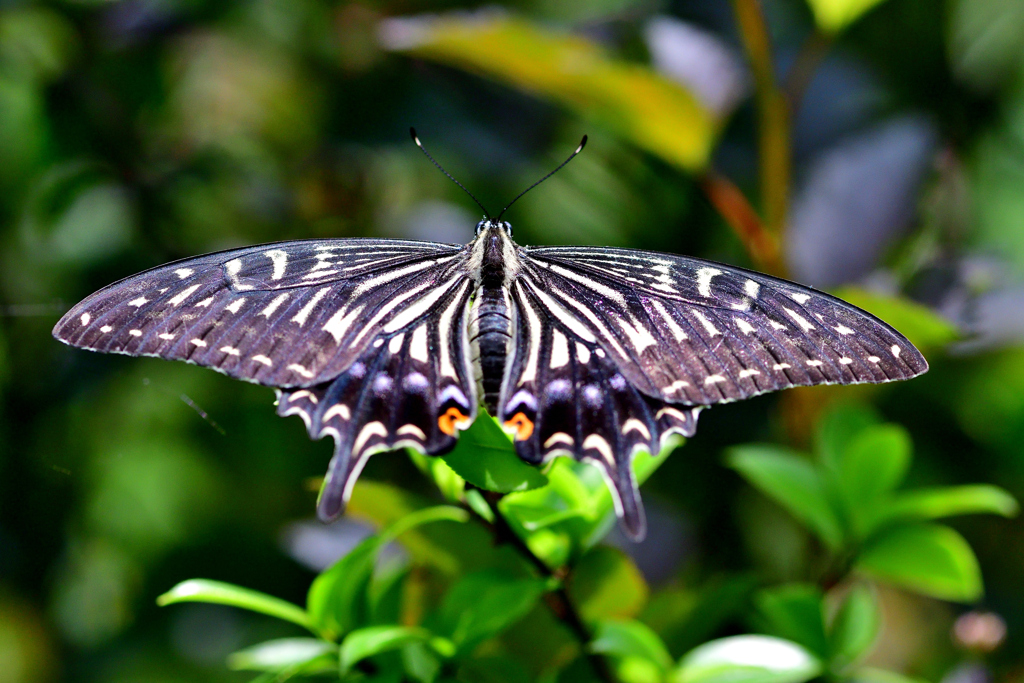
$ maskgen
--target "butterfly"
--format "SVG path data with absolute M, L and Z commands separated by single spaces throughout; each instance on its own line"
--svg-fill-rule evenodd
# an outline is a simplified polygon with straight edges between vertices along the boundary
M 482 407 L 506 426 L 520 459 L 538 465 L 559 454 L 596 464 L 606 478 L 623 531 L 636 540 L 645 536 L 645 517 L 630 462 L 637 451 L 659 452 L 670 434 L 693 435 L 702 408 L 795 386 L 889 382 L 914 377 L 928 370 L 924 357 L 904 336 L 879 319 L 833 296 L 784 280 L 719 263 L 665 253 L 601 247 L 525 247 L 515 243 L 503 212 L 478 223 L 474 240 L 465 245 L 386 239 L 336 239 L 289 241 L 223 251 L 154 268 L 101 289 L 72 308 L 56 325 L 52 334 L 65 344 L 94 351 L 182 360 L 278 390 L 278 415 L 299 415 L 313 439 L 332 436 L 336 446 L 317 504 L 319 517 L 328 521 L 340 515 L 369 456 L 406 446 L 434 456 L 449 451 Z M 576 151 L 538 185 L 583 150 L 586 136 Z

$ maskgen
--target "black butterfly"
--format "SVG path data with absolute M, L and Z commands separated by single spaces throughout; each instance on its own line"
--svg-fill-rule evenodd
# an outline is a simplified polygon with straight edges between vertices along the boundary
M 67 344 L 96 351 L 183 360 L 279 390 L 278 414 L 301 416 L 314 439 L 330 434 L 337 444 L 317 506 L 325 521 L 340 515 L 366 459 L 373 453 L 408 446 L 434 455 L 448 451 L 476 416 L 480 403 L 513 433 L 517 454 L 534 465 L 560 453 L 594 463 L 606 474 L 620 521 L 633 539 L 644 536 L 646 522 L 629 462 L 637 449 L 657 453 L 669 434 L 693 435 L 701 408 L 798 385 L 872 383 L 911 378 L 928 370 L 924 357 L 905 337 L 875 317 L 832 296 L 787 281 L 709 261 L 653 252 L 591 247 L 521 247 L 512 240 L 512 227 L 499 216 L 479 222 L 474 241 L 464 246 L 400 240 L 354 239 L 291 241 L 225 251 L 158 267 L 108 286 L 71 308 L 52 333 Z

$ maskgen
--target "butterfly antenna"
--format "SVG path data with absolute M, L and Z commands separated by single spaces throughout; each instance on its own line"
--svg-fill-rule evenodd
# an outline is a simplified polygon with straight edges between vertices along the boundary
M 520 198 L 528 192 L 552 176 L 560 170 L 572 160 L 577 155 L 583 150 L 588 140 L 588 136 L 584 135 L 577 149 L 564 161 L 552 171 L 534 183 L 523 191 L 510 202 L 498 215 L 495 219 L 496 221 L 500 220 L 503 214 Z
M 480 201 L 464 186 L 441 166 L 424 147 L 418 137 L 414 128 L 410 127 L 410 133 L 412 138 L 415 143 L 431 162 L 443 173 L 471 197 L 484 212 L 485 215 L 489 220 L 490 214 Z

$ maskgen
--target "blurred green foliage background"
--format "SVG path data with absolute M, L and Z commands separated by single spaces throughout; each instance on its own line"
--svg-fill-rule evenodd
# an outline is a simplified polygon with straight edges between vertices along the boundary
M 0 683 L 249 680 L 224 668 L 225 655 L 258 640 L 292 633 L 285 624 L 225 607 L 197 604 L 158 609 L 154 597 L 192 575 L 237 583 L 301 603 L 314 574 L 354 544 L 352 524 L 323 529 L 311 521 L 316 485 L 330 454 L 329 442 L 310 443 L 299 420 L 274 418 L 271 392 L 183 364 L 100 356 L 64 348 L 49 335 L 67 307 L 97 288 L 150 266 L 222 248 L 282 239 L 376 235 L 465 243 L 479 218 L 472 202 L 423 159 L 406 132 L 414 124 L 428 148 L 489 207 L 500 207 L 590 135 L 586 153 L 517 204 L 510 216 L 519 243 L 616 245 L 688 254 L 770 271 L 843 294 L 889 320 L 922 347 L 933 367 L 928 376 L 895 387 L 797 390 L 706 411 L 698 432 L 645 483 L 651 526 L 648 541 L 636 547 L 611 534 L 643 574 L 641 602 L 676 607 L 642 617 L 672 645 L 741 632 L 747 604 L 739 587 L 808 579 L 821 542 L 794 517 L 743 481 L 736 444 L 772 442 L 807 452 L 829 406 L 852 403 L 906 428 L 915 448 L 908 487 L 991 482 L 1024 499 L 1024 3 L 1019 0 L 599 0 L 587 3 L 531 0 L 484 7 L 460 2 L 288 0 L 2 0 L 0 15 Z M 978 555 L 985 589 L 978 603 L 945 602 L 882 586 L 882 636 L 867 659 L 872 666 L 944 683 L 1024 680 L 1024 520 L 975 515 L 950 521 Z M 362 478 L 437 497 L 433 485 L 400 453 L 374 457 Z M 672 634 L 673 620 L 710 585 L 722 589 L 707 633 Z

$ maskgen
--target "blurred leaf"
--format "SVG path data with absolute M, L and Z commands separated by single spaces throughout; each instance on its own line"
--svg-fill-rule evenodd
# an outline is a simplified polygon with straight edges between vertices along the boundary
M 755 487 L 781 505 L 795 517 L 809 527 L 830 548 L 836 551 L 841 545 L 843 536 L 841 526 L 828 498 L 823 483 L 813 465 L 804 458 L 787 449 L 775 446 L 751 444 L 732 448 L 728 456 L 729 465 L 735 469 Z
M 927 307 L 900 297 L 884 295 L 855 287 L 844 287 L 835 292 L 836 296 L 875 315 L 899 331 L 918 348 L 924 350 L 940 348 L 953 341 L 958 337 L 959 333 L 954 326 Z
M 635 617 L 643 607 L 648 597 L 648 588 L 643 576 L 630 558 L 620 550 L 607 546 L 598 546 L 585 553 L 574 566 L 571 577 L 566 586 L 571 598 L 585 621 L 592 621 L 608 619 L 625 619 Z
M 907 676 L 896 672 L 870 667 L 864 667 L 855 672 L 849 679 L 856 683 L 927 683 L 925 679 Z
M 73 25 L 64 16 L 50 9 L 38 7 L 5 8 L 0 14 L 0 69 L 9 74 L 15 74 L 19 77 L 45 82 L 53 80 L 62 75 L 69 65 L 78 49 L 78 36 Z
M 5 161 L 0 167 L 0 182 L 21 184 L 35 170 L 34 166 L 40 161 L 49 137 L 42 94 L 36 86 L 28 81 L 0 76 L 0 157 Z
M 465 494 L 465 480 L 452 469 L 443 457 L 429 456 L 407 447 L 406 452 L 412 461 L 421 471 L 432 479 L 446 500 L 453 503 L 461 502 Z
M 768 636 L 752 635 L 741 635 L 711 641 L 695 649 L 682 658 L 671 679 L 675 683 L 801 683 L 819 675 L 823 669 L 821 662 L 805 649 L 789 641 Z
M 748 598 L 757 586 L 757 582 L 751 575 L 737 575 L 713 579 L 695 590 L 688 590 L 673 586 L 656 591 L 650 598 L 641 618 L 657 632 L 672 652 L 681 654 L 708 640 L 728 620 L 740 614 L 748 604 Z
M 439 625 L 437 631 L 447 635 L 457 646 L 460 652 L 468 652 L 481 642 L 499 633 L 526 615 L 547 589 L 544 581 L 537 579 L 527 579 L 513 578 L 496 571 L 484 571 L 465 575 L 447 593 L 438 614 Z
M 415 681 L 422 683 L 433 683 L 440 670 L 442 663 L 436 652 L 422 642 L 412 642 L 402 648 L 401 657 L 403 666 L 407 675 Z
M 665 673 L 674 665 L 671 656 L 658 636 L 647 626 L 641 622 L 628 620 L 601 620 L 597 625 L 594 638 L 587 648 L 592 652 L 623 658 L 630 657 L 638 657 L 654 663 L 660 672 Z
M 711 113 L 685 88 L 641 65 L 611 59 L 592 42 L 577 36 L 555 34 L 523 20 L 497 15 L 479 14 L 470 18 L 456 15 L 391 19 L 381 23 L 380 37 L 385 48 L 476 72 L 570 107 L 590 119 L 610 127 L 639 146 L 685 169 L 698 170 L 706 164 L 718 127 Z
M 337 646 L 326 641 L 312 638 L 286 638 L 268 641 L 232 654 L 228 660 L 228 667 L 235 670 L 266 671 L 297 671 L 301 669 L 304 673 L 323 673 L 335 670 L 337 666 Z
M 447 656 L 454 654 L 454 645 L 445 639 L 439 638 L 422 628 L 392 625 L 375 626 L 354 630 L 345 637 L 340 646 L 340 671 L 343 676 L 349 672 L 355 664 L 362 660 L 384 652 L 399 649 L 415 643 L 428 643 L 436 650 Z
M 461 432 L 456 447 L 442 458 L 462 478 L 480 488 L 505 493 L 535 489 L 547 485 L 547 479 L 536 466 L 529 465 L 516 455 L 512 442 L 493 417 L 482 412 L 469 428 Z
M 368 589 L 370 620 L 372 624 L 385 624 L 400 622 L 403 595 L 405 587 L 405 582 L 409 575 L 409 569 L 404 561 L 394 561 L 385 569 L 378 569 L 372 578 Z
M 157 598 L 157 605 L 164 606 L 184 602 L 200 602 L 226 605 L 240 608 L 288 621 L 316 633 L 316 628 L 305 611 L 293 604 L 263 593 L 222 582 L 202 579 L 192 579 L 180 583 Z
M 829 651 L 825 627 L 821 590 L 810 584 L 789 584 L 762 590 L 755 595 L 755 603 L 769 633 L 798 643 L 823 659 L 828 657 Z
M 874 642 L 878 634 L 881 622 L 880 610 L 875 594 L 869 586 L 859 584 L 854 586 L 849 592 L 832 622 L 829 633 L 829 651 L 832 659 L 841 667 L 847 666 L 863 655 Z
M 955 0 L 950 6 L 949 36 L 948 43 L 952 69 L 958 80 L 965 82 L 977 91 L 989 93 L 1021 71 L 1020 55 L 1024 49 L 1024 3 L 1001 0 Z
M 899 526 L 885 530 L 869 541 L 857 560 L 857 568 L 869 575 L 929 596 L 947 600 L 970 602 L 980 598 L 983 591 L 980 570 L 975 555 L 964 538 L 951 528 L 934 524 L 915 524 Z
M 841 466 L 841 461 L 850 442 L 863 430 L 880 423 L 880 418 L 871 406 L 859 403 L 848 403 L 835 406 L 826 412 L 818 422 L 815 435 L 815 453 L 829 472 L 838 473 Z
M 965 485 L 930 489 L 922 489 L 901 493 L 896 497 L 884 512 L 885 519 L 913 519 L 926 520 L 959 515 L 988 513 L 1009 517 L 1015 516 L 1019 511 L 1019 506 L 1015 498 L 1003 489 L 988 485 Z
M 859 434 L 848 444 L 840 464 L 838 484 L 846 506 L 847 513 L 853 524 L 854 531 L 861 537 L 871 531 L 883 503 L 902 481 L 911 460 L 911 440 L 905 429 L 895 423 L 869 427 Z
M 808 0 L 818 26 L 825 32 L 834 33 L 841 31 L 883 0 Z

